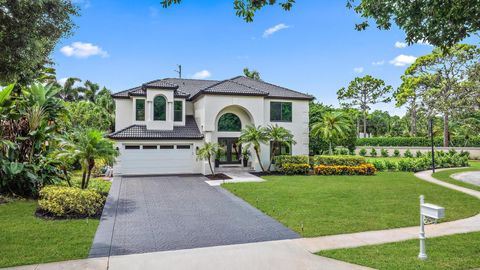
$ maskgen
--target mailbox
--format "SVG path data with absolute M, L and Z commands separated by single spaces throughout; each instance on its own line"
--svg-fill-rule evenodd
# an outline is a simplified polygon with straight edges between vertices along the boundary
M 428 203 L 423 203 L 425 204 L 421 204 L 421 214 L 428 217 L 436 219 L 440 219 L 444 217 L 445 215 L 445 211 L 444 207 Z

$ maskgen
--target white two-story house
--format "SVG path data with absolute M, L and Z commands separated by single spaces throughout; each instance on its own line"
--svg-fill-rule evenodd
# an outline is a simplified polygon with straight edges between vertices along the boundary
M 296 142 L 290 147 L 282 147 L 280 154 L 309 155 L 309 103 L 313 98 L 312 96 L 261 81 L 241 76 L 221 81 L 166 78 L 145 83 L 140 86 L 113 94 L 116 106 L 116 115 L 115 132 L 109 134 L 109 138 L 116 140 L 120 155 L 114 168 L 115 174 L 126 175 L 170 174 L 210 174 L 208 162 L 196 159 L 196 151 L 206 142 L 216 142 L 225 150 L 219 160 L 221 164 L 240 164 L 241 160 L 242 145 L 238 141 L 242 129 L 248 125 L 265 126 L 277 124 L 291 131 Z M 264 165 L 268 165 L 271 145 L 267 143 L 261 147 L 261 158 Z M 257 159 L 252 150 L 249 166 L 256 171 L 260 169 Z

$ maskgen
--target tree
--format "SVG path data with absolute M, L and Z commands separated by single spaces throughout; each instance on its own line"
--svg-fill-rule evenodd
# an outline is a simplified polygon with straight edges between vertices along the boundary
M 295 2 L 295 0 L 285 0 L 281 1 L 273 0 L 233 0 L 234 6 L 235 11 L 237 16 L 241 17 L 247 22 L 252 22 L 254 16 L 256 12 L 266 6 L 271 6 L 277 4 L 281 6 L 281 8 L 287 11 L 290 10 Z M 165 9 L 173 4 L 177 4 L 181 3 L 181 0 L 164 0 L 160 2 Z
M 112 127 L 114 124 L 114 115 L 108 111 L 103 107 L 91 102 L 81 100 L 83 101 L 71 102 L 65 102 L 65 106 L 68 113 L 66 114 L 65 118 L 61 123 L 65 130 L 70 131 L 78 128 L 83 129 L 87 129 L 93 127 L 99 130 L 107 132 L 112 131 Z
M 88 129 L 86 130 L 76 130 L 73 134 L 72 138 L 70 138 L 70 145 L 67 151 L 73 156 L 80 161 L 82 169 L 82 177 L 81 188 L 84 189 L 88 188 L 91 173 L 95 165 L 96 160 L 102 160 L 108 163 L 113 163 L 115 158 L 119 154 L 114 142 L 104 136 L 104 133 L 98 130 L 92 129 Z
M 290 144 L 294 144 L 296 143 L 293 138 L 294 138 L 293 134 L 288 130 L 286 128 L 278 126 L 278 124 L 274 125 L 271 125 L 266 128 L 267 137 L 269 141 L 270 141 L 272 146 L 270 150 L 270 162 L 267 170 L 270 171 L 270 169 L 277 152 L 278 151 L 280 150 L 282 145 L 289 147 L 292 145 Z
M 346 138 L 347 134 L 351 128 L 351 123 L 345 113 L 336 111 L 337 112 L 328 112 L 324 113 L 321 121 L 315 124 L 312 128 L 312 133 L 315 137 L 320 138 L 327 142 L 329 145 L 329 154 L 332 155 L 333 153 L 333 148 L 332 146 L 335 141 L 338 141 Z
M 206 143 L 197 151 L 197 157 L 202 160 L 207 160 L 211 171 L 212 175 L 215 176 L 215 173 L 211 163 L 212 158 L 212 156 L 213 158 L 220 148 L 218 144 L 217 143 L 213 143 L 210 142 Z
M 261 144 L 264 144 L 268 142 L 268 136 L 267 132 L 265 128 L 260 126 L 256 127 L 252 125 L 247 125 L 245 129 L 242 129 L 241 134 L 239 140 L 242 144 L 249 144 L 253 146 L 256 154 L 257 159 L 262 170 L 262 171 L 266 171 L 265 170 L 261 161 L 260 154 L 261 148 Z
M 480 60 L 480 50 L 478 47 L 471 45 L 458 44 L 450 48 L 448 52 L 435 48 L 432 53 L 418 58 L 406 71 L 407 77 L 417 79 L 423 86 L 420 93 L 422 102 L 427 109 L 428 107 L 430 117 L 437 113 L 443 114 L 443 131 L 444 139 L 443 143 L 445 147 L 449 147 L 449 117 L 453 114 L 467 111 L 472 109 L 470 101 L 472 96 L 478 95 L 478 88 L 468 82 L 471 69 Z
M 261 81 L 261 77 L 259 72 L 255 70 L 249 70 L 249 68 L 244 68 L 243 72 L 245 76 L 252 79 Z
M 398 0 L 348 0 L 347 7 L 352 8 L 363 17 L 369 19 L 373 19 L 377 27 L 383 30 L 387 30 L 391 28 L 393 22 L 406 33 L 406 40 L 408 44 L 413 44 L 419 42 L 427 42 L 432 45 L 446 49 L 461 41 L 472 34 L 477 33 L 480 29 L 480 22 L 479 18 L 480 10 L 480 4 L 478 1 L 466 0 L 442 1 L 434 0 L 410 1 Z M 366 20 L 356 25 L 356 30 L 364 30 L 369 26 L 369 22 Z
M 356 106 L 362 111 L 363 117 L 363 125 L 364 137 L 367 132 L 367 114 L 371 106 L 380 102 L 389 102 L 391 99 L 385 95 L 391 92 L 392 88 L 390 85 L 386 86 L 383 80 L 374 78 L 369 75 L 360 78 L 358 77 L 351 81 L 348 88 L 342 88 L 337 91 L 337 95 L 339 100 L 347 102 L 342 103 L 343 106 Z
M 80 90 L 83 94 L 83 98 L 91 102 L 95 102 L 98 92 L 100 88 L 98 84 L 92 82 L 88 80 L 84 82 L 84 87 L 81 87 Z
M 67 78 L 63 85 L 59 93 L 59 97 L 65 101 L 75 101 L 79 99 L 79 87 L 74 87 L 75 83 L 80 82 L 81 82 L 81 79 L 73 77 L 69 77 L 71 78 Z
M 71 16 L 78 15 L 77 7 L 70 1 L 59 0 L 37 1 L 16 1 L 9 0 L 0 2 L 0 84 L 6 84 L 17 81 L 22 85 L 26 85 L 38 76 L 44 65 L 48 62 L 48 58 L 58 42 L 62 38 L 71 35 L 71 31 L 74 26 Z
M 412 76 L 410 69 L 407 69 L 404 76 L 401 77 L 402 83 L 395 93 L 394 92 L 394 97 L 396 101 L 396 106 L 400 107 L 408 103 L 408 111 L 411 117 L 411 123 L 410 136 L 417 136 L 417 113 L 419 105 L 419 95 L 427 88 L 426 82 L 428 81 L 428 77 L 416 77 Z

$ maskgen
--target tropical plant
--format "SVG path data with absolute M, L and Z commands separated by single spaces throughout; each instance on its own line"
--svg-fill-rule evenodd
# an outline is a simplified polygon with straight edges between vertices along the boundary
M 95 102 L 100 86 L 99 85 L 88 80 L 86 82 L 85 80 L 84 86 L 79 88 L 80 90 L 83 94 L 83 99 L 87 100 L 91 102 Z
M 265 172 L 260 156 L 261 148 L 261 144 L 264 144 L 268 142 L 269 137 L 267 131 L 264 127 L 258 126 L 258 127 L 251 125 L 247 125 L 243 130 L 242 128 L 241 134 L 239 139 L 242 144 L 248 144 L 253 146 L 258 162 L 263 172 L 264 170 Z
M 81 82 L 81 79 L 73 77 L 69 77 L 71 78 L 67 78 L 61 87 L 61 89 L 58 94 L 60 98 L 64 100 L 65 101 L 75 101 L 79 99 L 79 87 L 75 87 L 76 82 Z
M 213 176 L 215 176 L 215 173 L 211 163 L 212 157 L 216 157 L 220 148 L 220 147 L 217 143 L 207 142 L 202 147 L 198 149 L 196 154 L 198 159 L 205 160 L 207 160 L 210 168 L 210 170 Z
M 327 112 L 323 114 L 321 121 L 317 123 L 312 127 L 311 131 L 314 136 L 322 139 L 329 144 L 329 154 L 332 155 L 333 153 L 333 149 L 332 144 L 336 141 L 346 138 L 348 131 L 352 128 L 351 123 L 345 114 L 342 112 L 335 111 L 337 112 Z
M 255 70 L 249 70 L 249 68 L 244 68 L 243 71 L 244 75 L 249 78 L 256 80 L 261 80 L 261 77 L 259 72 Z
M 278 124 L 270 125 L 266 128 L 267 138 L 271 143 L 272 146 L 270 150 L 270 162 L 267 170 L 270 171 L 274 158 L 277 154 L 281 154 L 280 151 L 282 145 L 289 147 L 291 147 L 291 145 L 296 143 L 293 138 L 294 138 L 293 134 L 290 131 L 283 127 L 278 126 Z

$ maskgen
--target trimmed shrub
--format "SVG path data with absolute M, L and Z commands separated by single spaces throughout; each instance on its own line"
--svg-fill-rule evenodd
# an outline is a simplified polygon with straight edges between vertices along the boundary
M 110 181 L 108 181 L 98 178 L 91 178 L 89 182 L 88 188 L 89 190 L 93 190 L 101 194 L 102 195 L 107 196 L 109 191 L 112 184 Z M 72 187 L 75 187 L 80 188 L 81 184 L 81 177 L 72 177 L 70 181 L 72 185 Z M 57 185 L 62 186 L 68 187 L 68 183 L 65 181 L 63 181 Z
M 395 149 L 394 152 L 394 157 L 400 157 L 400 151 L 397 149 Z
M 384 160 L 380 159 L 376 159 L 372 161 L 371 160 L 371 164 L 375 167 L 377 171 L 384 171 L 388 168 L 387 167 Z
M 384 160 L 385 165 L 387 170 L 392 171 L 397 171 L 398 169 L 398 163 L 394 161 L 386 159 L 387 160 Z
M 356 143 L 357 146 L 394 146 L 427 147 L 431 145 L 431 140 L 427 137 L 374 137 L 372 138 L 357 138 Z M 466 142 L 465 138 L 460 136 L 461 137 L 450 137 L 450 144 L 454 146 L 476 147 L 480 147 L 480 136 L 470 138 Z M 443 137 L 434 137 L 434 146 L 443 146 Z
M 309 164 L 309 157 L 306 155 L 280 155 L 275 157 L 275 166 L 277 171 L 281 171 L 282 169 L 283 164 L 288 164 L 286 163 L 293 164 Z
M 47 186 L 40 190 L 40 199 L 38 200 L 39 208 L 58 217 L 92 217 L 100 215 L 106 198 L 95 191 L 88 189 L 84 190 L 74 187 L 52 186 Z
M 372 148 L 370 152 L 370 156 L 375 157 L 377 156 L 377 152 L 375 148 Z
M 361 150 L 360 148 L 359 155 L 364 157 L 364 155 L 365 157 L 367 153 L 366 149 L 362 148 Z
M 389 153 L 388 150 L 387 150 L 383 148 L 381 150 L 381 156 L 384 157 L 389 157 Z
M 404 157 L 409 158 L 413 158 L 413 155 L 409 149 L 407 149 L 404 153 Z
M 342 156 L 334 156 L 320 155 L 316 155 L 318 156 L 314 156 L 314 165 L 323 165 L 332 166 L 336 165 L 355 166 L 367 163 L 366 162 L 366 158 L 362 157 L 345 155 L 347 156 L 340 155 Z
M 416 153 L 416 157 L 419 158 L 423 156 L 423 153 L 422 152 L 418 150 Z
M 372 164 L 360 164 L 362 165 L 354 166 L 331 166 L 319 165 L 314 167 L 314 170 L 315 174 L 320 175 L 374 175 L 377 170 L 375 168 Z
M 310 169 L 310 165 L 308 164 L 300 164 L 288 163 L 284 163 L 279 171 L 280 172 L 287 175 L 303 175 L 308 174 L 308 173 Z

